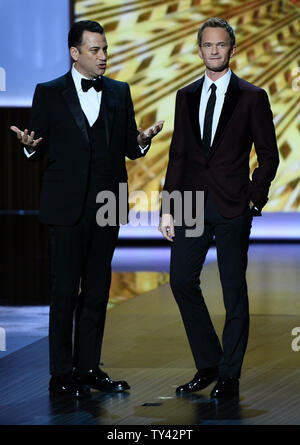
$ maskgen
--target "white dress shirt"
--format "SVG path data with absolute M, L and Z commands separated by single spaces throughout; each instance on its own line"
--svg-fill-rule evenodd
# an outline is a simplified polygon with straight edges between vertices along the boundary
M 80 103 L 82 109 L 91 127 L 95 123 L 98 117 L 101 104 L 102 95 L 102 91 L 97 92 L 92 86 L 89 90 L 85 92 L 82 90 L 81 81 L 82 78 L 88 79 L 76 70 L 76 69 L 73 63 L 71 72 L 77 93 Z
M 201 95 L 199 109 L 199 121 L 201 134 L 201 138 L 203 138 L 203 132 L 205 113 L 208 100 L 211 93 L 211 89 L 210 88 L 212 83 L 215 83 L 216 87 L 216 101 L 214 109 L 213 120 L 212 124 L 211 145 L 213 141 L 218 124 L 224 101 L 225 95 L 230 81 L 231 73 L 230 68 L 224 75 L 214 82 L 205 74 Z

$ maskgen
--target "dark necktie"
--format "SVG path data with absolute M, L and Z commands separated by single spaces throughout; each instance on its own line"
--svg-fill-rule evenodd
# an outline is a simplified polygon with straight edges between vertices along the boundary
M 81 80 L 81 84 L 83 92 L 87 92 L 92 87 L 98 92 L 102 90 L 102 81 L 101 77 L 99 77 L 95 79 L 86 79 L 82 78 Z
M 213 116 L 216 99 L 216 86 L 213 82 L 210 87 L 211 91 L 211 93 L 209 99 L 207 103 L 204 122 L 203 133 L 203 146 L 205 154 L 206 155 L 208 155 L 211 145 L 212 124 L 213 120 Z

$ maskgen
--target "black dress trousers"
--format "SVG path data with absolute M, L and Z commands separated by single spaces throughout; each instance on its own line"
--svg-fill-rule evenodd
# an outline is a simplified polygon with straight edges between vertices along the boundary
M 80 220 L 74 226 L 49 226 L 52 256 L 51 267 L 51 295 L 49 329 L 50 373 L 54 375 L 71 373 L 73 366 L 84 372 L 90 369 L 97 368 L 99 364 L 111 278 L 111 263 L 118 236 L 119 225 L 101 227 L 97 225 L 96 214 L 99 206 L 96 202 L 96 196 L 99 191 L 106 190 L 115 191 L 117 185 L 112 182 L 110 158 L 106 143 L 104 122 L 100 113 L 98 119 L 91 128 L 86 120 L 90 141 L 91 157 L 88 188 L 86 194 L 86 199 Z M 75 321 L 75 329 L 72 328 Z
M 175 298 L 179 307 L 196 366 L 198 370 L 210 367 L 219 367 L 219 377 L 232 377 L 239 378 L 248 339 L 249 325 L 249 315 L 247 285 L 246 280 L 247 256 L 252 219 L 250 207 L 241 215 L 234 218 L 224 218 L 217 210 L 209 194 L 205 202 L 204 215 L 204 233 L 199 237 L 185 237 L 185 227 L 175 227 L 175 236 L 171 251 L 170 284 Z M 221 344 L 213 326 L 200 286 L 200 275 L 208 250 L 214 238 L 216 243 L 217 259 L 226 313 L 226 317 Z

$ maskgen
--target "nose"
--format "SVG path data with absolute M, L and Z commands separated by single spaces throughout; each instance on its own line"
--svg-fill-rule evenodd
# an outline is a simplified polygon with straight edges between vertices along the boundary
M 218 49 L 219 49 L 217 44 L 213 44 L 212 47 L 212 54 L 218 54 Z
M 100 50 L 98 54 L 98 58 L 103 61 L 106 61 L 107 59 L 107 55 L 105 51 L 104 50 Z

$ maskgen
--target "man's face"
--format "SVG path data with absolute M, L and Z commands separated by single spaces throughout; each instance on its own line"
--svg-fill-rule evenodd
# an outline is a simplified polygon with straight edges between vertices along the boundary
M 87 31 L 85 30 L 82 36 L 82 43 L 80 48 L 72 47 L 70 49 L 70 53 L 72 58 L 75 62 L 75 66 L 78 71 L 84 76 L 88 78 L 94 78 L 100 75 L 104 74 L 106 68 L 107 56 L 107 42 L 104 34 L 99 34 L 101 33 Z
M 228 68 L 230 58 L 235 54 L 236 47 L 231 47 L 230 39 L 229 34 L 224 28 L 218 27 L 214 28 L 212 27 L 208 27 L 204 29 L 202 36 L 202 42 L 199 48 L 199 56 L 203 61 L 207 69 L 216 72 L 221 72 Z

